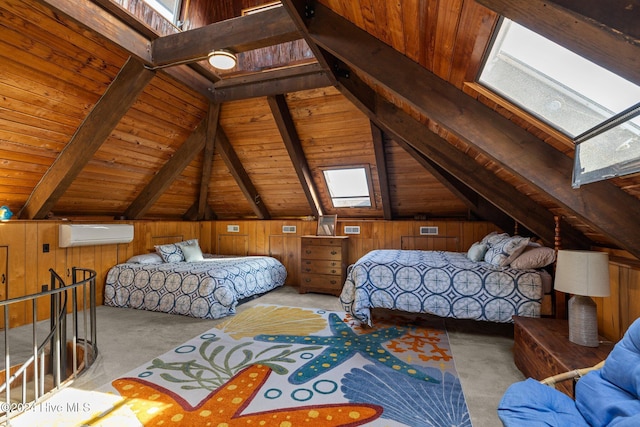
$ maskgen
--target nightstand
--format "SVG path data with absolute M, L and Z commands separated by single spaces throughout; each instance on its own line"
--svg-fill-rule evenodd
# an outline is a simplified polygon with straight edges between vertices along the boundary
M 603 342 L 597 347 L 587 347 L 575 344 L 569 341 L 568 321 L 562 319 L 540 318 L 531 318 L 514 316 L 514 361 L 519 370 L 527 377 L 531 377 L 538 380 L 569 371 L 593 366 L 606 358 L 612 349 L 614 344 L 610 342 Z M 574 392 L 574 385 L 571 380 L 556 384 L 557 389 L 572 397 Z
M 339 296 L 345 281 L 348 256 L 348 236 L 301 236 L 301 281 L 299 289 L 299 293 L 314 292 L 333 294 Z

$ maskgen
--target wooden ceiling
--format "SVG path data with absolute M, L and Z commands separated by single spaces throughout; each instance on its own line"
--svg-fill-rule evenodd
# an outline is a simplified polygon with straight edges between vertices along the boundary
M 608 245 L 640 256 L 640 176 L 630 176 L 571 189 L 572 141 L 508 105 L 473 82 L 500 14 L 525 24 L 640 84 L 640 50 L 636 25 L 640 9 L 637 1 L 613 1 L 604 14 L 595 1 L 420 0 L 403 2 L 360 0 L 285 0 L 282 7 L 255 15 L 241 16 L 243 9 L 269 2 L 260 0 L 186 1 L 181 31 L 170 25 L 140 1 L 0 0 L 0 201 L 26 220 L 53 217 L 147 219 L 299 218 L 322 213 L 357 219 L 451 218 L 487 219 L 510 231 L 515 223 L 549 242 L 553 241 L 553 217 L 562 216 L 567 246 Z M 334 209 L 322 178 L 323 168 L 357 164 L 370 165 L 376 205 L 371 209 Z M 228 73 L 213 69 L 203 58 L 215 47 L 237 50 L 240 64 Z

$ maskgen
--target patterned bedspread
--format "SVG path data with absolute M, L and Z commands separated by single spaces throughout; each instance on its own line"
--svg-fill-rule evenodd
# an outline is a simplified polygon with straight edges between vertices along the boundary
M 261 294 L 283 285 L 286 278 L 286 269 L 277 259 L 265 256 L 206 258 L 202 261 L 150 264 L 124 263 L 112 267 L 107 275 L 105 291 L 105 305 L 149 310 L 209 319 L 219 318 L 235 313 L 235 308 L 239 301 L 250 296 Z
M 518 270 L 505 267 L 498 267 L 485 262 L 474 262 L 468 259 L 465 253 L 434 251 L 374 250 L 349 267 L 347 277 L 340 298 L 344 309 L 362 322 L 371 325 L 370 308 L 387 308 L 419 313 L 428 313 L 444 317 L 483 320 L 495 322 L 512 322 L 512 315 L 539 317 L 542 294 L 542 280 L 539 273 L 533 270 Z

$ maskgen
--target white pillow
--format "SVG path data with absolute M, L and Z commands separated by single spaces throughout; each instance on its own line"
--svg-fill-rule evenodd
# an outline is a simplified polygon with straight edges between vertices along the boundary
M 162 257 L 156 253 L 150 253 L 146 254 L 142 254 L 134 256 L 127 260 L 127 263 L 151 264 L 163 263 Z
M 483 261 L 486 253 L 488 249 L 488 245 L 478 242 L 472 244 L 467 253 L 467 257 L 472 261 L 477 262 Z
M 200 245 L 185 245 L 179 244 L 180 248 L 184 255 L 185 261 L 188 262 L 200 261 L 204 260 L 203 254 L 199 246 Z

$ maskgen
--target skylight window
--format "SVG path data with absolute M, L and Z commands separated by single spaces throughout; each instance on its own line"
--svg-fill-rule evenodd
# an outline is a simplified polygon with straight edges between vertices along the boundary
M 180 9 L 182 0 L 144 0 L 145 2 L 173 24 L 177 24 L 179 19 Z
M 339 168 L 326 169 L 322 171 L 330 194 L 334 208 L 368 207 L 372 207 L 370 187 L 371 182 L 369 168 L 365 166 L 357 166 L 359 167 Z
M 576 142 L 576 152 L 573 177 L 574 188 L 590 182 L 640 171 L 640 87 L 533 32 L 514 22 L 504 19 L 479 77 L 479 82 L 540 119 L 564 133 Z

